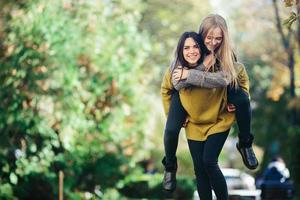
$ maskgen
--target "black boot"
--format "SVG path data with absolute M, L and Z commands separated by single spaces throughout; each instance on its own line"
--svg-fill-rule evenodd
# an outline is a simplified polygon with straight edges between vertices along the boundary
M 165 191 L 172 192 L 176 189 L 176 179 L 177 165 L 177 161 L 176 159 L 174 163 L 168 163 L 166 162 L 166 158 L 164 157 L 162 161 L 163 164 L 165 169 L 164 172 L 163 184 L 163 188 Z
M 239 141 L 236 145 L 236 147 L 240 153 L 242 157 L 244 163 L 246 167 L 252 170 L 256 169 L 258 166 L 258 162 L 252 147 L 252 141 L 250 142 L 243 142 Z

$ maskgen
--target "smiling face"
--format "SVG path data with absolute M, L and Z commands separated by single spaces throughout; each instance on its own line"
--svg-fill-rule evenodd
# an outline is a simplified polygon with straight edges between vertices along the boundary
M 222 30 L 218 27 L 214 28 L 211 28 L 213 29 L 209 30 L 205 38 L 204 42 L 206 46 L 210 51 L 214 51 L 218 49 L 220 46 L 223 40 L 223 37 Z
M 183 56 L 186 61 L 192 66 L 197 65 L 197 63 L 201 56 L 200 50 L 198 45 L 193 38 L 190 37 L 185 40 L 183 50 Z

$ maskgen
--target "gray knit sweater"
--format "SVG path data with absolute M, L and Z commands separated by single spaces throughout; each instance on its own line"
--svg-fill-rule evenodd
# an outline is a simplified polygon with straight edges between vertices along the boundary
M 221 71 L 213 72 L 206 72 L 203 64 L 201 64 L 196 67 L 192 69 L 189 69 L 189 72 L 187 76 L 187 79 L 177 81 L 172 78 L 172 82 L 174 86 L 175 89 L 179 91 L 180 89 L 189 87 L 194 86 L 206 88 L 216 88 L 225 87 L 230 84 L 230 82 L 228 78 L 225 73 L 225 72 Z M 172 73 L 176 67 L 180 65 L 172 61 L 170 69 Z

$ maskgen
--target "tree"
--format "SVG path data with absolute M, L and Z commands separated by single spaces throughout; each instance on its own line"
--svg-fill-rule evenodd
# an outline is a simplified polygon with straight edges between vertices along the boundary
M 0 10 L 3 16 L 1 29 L 0 72 L 1 92 L 0 97 L 1 169 L 0 190 L 12 191 L 8 194 L 0 193 L 1 198 L 42 199 L 53 199 L 57 193 L 57 175 L 59 170 L 65 172 L 65 194 L 69 199 L 78 198 L 85 192 L 90 192 L 95 195 L 113 186 L 134 167 L 134 159 L 144 152 L 141 147 L 148 106 L 146 98 L 143 64 L 151 48 L 147 34 L 138 29 L 143 4 L 140 0 L 127 2 L 126 0 L 110 1 L 52 1 L 38 0 L 36 1 L 2 1 Z
M 297 44 L 300 44 L 300 38 L 298 33 L 300 32 L 300 25 L 296 26 L 298 27 L 298 31 L 293 30 L 290 26 L 288 26 L 288 33 L 284 35 L 284 31 L 282 25 L 282 20 L 279 14 L 279 12 L 277 4 L 277 0 L 273 0 L 274 13 L 275 13 L 276 26 L 281 39 L 281 42 L 284 48 L 288 58 L 287 61 L 287 65 L 289 69 L 290 73 L 290 93 L 292 98 L 296 97 L 295 96 L 295 73 L 294 69 L 295 63 L 295 57 L 294 55 L 296 50 L 296 46 L 292 43 L 293 37 Z M 297 19 L 298 18 L 293 18 L 287 23 L 290 25 L 293 21 Z M 297 117 L 295 116 L 294 115 L 292 120 L 296 123 L 295 118 Z M 291 5 L 287 3 L 292 1 L 287 1 L 286 0 L 286 4 Z M 299 11 L 299 4 L 297 7 L 297 11 Z

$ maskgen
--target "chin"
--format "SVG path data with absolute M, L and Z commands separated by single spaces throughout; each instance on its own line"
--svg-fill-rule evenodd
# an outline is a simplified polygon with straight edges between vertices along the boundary
M 190 61 L 192 62 L 188 62 L 190 66 L 191 65 L 194 65 L 198 62 Z
M 198 65 L 197 61 L 196 63 L 193 63 L 189 64 L 191 68 L 193 68 L 197 66 Z

